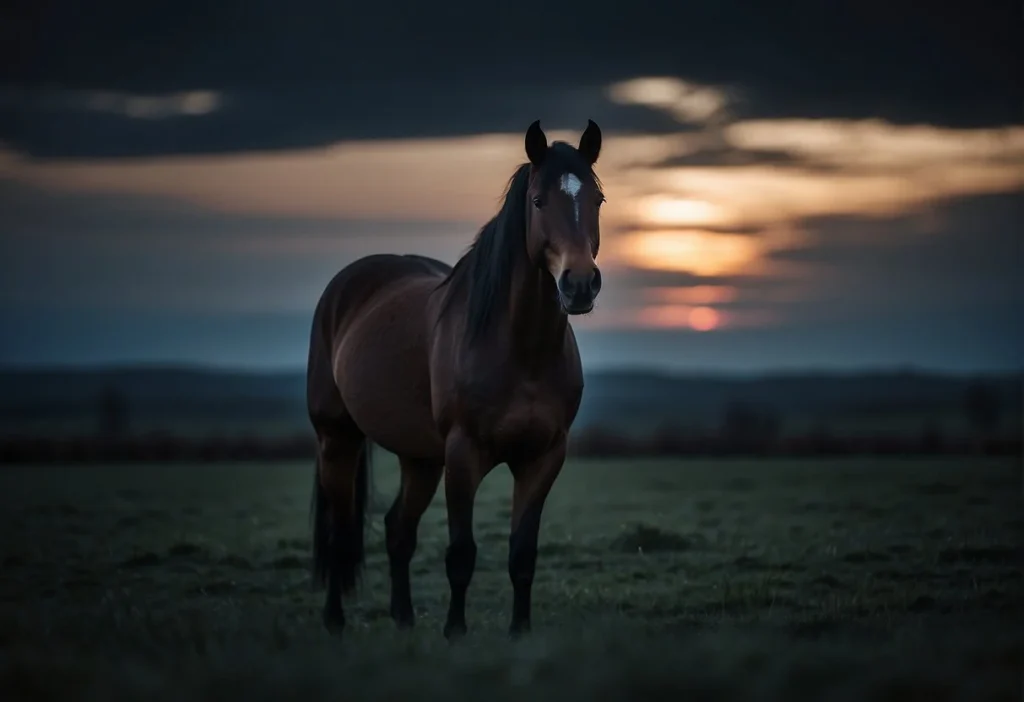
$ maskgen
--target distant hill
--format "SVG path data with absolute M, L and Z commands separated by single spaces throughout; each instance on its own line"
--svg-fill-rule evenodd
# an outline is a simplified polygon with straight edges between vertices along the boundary
M 585 394 L 577 426 L 610 425 L 621 431 L 646 431 L 661 425 L 700 428 L 717 426 L 728 409 L 739 404 L 773 412 L 788 426 L 904 426 L 917 432 L 927 422 L 949 425 L 965 422 L 965 398 L 969 388 L 981 384 L 995 399 L 1002 428 L 1020 431 L 1024 375 L 955 376 L 905 370 L 849 373 L 792 373 L 757 376 L 677 375 L 645 370 L 588 373 Z M 102 394 L 111 390 L 121 399 L 134 430 L 230 431 L 272 433 L 308 430 L 305 408 L 305 378 L 303 372 L 260 373 L 194 368 L 141 368 L 0 370 L 0 432 L 7 434 L 28 431 L 83 432 L 95 423 Z

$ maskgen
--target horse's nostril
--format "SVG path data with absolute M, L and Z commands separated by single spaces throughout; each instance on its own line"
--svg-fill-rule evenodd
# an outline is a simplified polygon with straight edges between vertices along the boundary
M 590 283 L 591 294 L 595 296 L 600 292 L 602 285 L 602 276 L 600 270 L 595 267 L 593 273 Z
M 558 287 L 561 292 L 566 295 L 571 295 L 573 291 L 573 284 L 570 278 L 570 272 L 567 268 L 561 275 L 558 281 Z

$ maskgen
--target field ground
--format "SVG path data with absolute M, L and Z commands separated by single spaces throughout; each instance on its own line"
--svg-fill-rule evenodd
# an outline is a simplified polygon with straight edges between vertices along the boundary
M 568 463 L 545 509 L 534 603 L 534 635 L 518 643 L 504 638 L 512 596 L 506 572 L 510 479 L 502 467 L 487 478 L 476 505 L 478 568 L 469 594 L 469 638 L 450 648 L 439 634 L 446 606 L 444 501 L 440 491 L 424 519 L 412 576 L 418 628 L 396 633 L 387 615 L 388 590 L 381 513 L 375 513 L 363 590 L 347 607 L 349 626 L 340 644 L 319 629 L 321 594 L 309 588 L 308 510 L 313 465 L 307 463 L 90 467 L 4 467 L 1 471 L 0 698 L 15 699 L 375 699 L 695 699 L 1020 699 L 1024 672 L 1021 467 L 1017 459 L 970 460 L 708 461 L 577 461 Z M 377 463 L 376 488 L 385 497 L 395 494 L 395 462 L 383 455 Z

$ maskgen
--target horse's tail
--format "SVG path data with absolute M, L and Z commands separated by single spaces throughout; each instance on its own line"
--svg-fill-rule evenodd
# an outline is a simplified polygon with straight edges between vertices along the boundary
M 349 594 L 355 590 L 365 559 L 364 535 L 366 522 L 369 516 L 368 504 L 372 473 L 372 441 L 364 439 L 359 451 L 354 479 L 354 510 L 347 524 L 332 519 L 328 497 L 321 484 L 319 473 L 319 455 L 314 471 L 313 490 L 310 509 L 313 533 L 313 568 L 314 584 L 326 585 L 332 561 L 336 561 L 340 576 L 342 593 Z
M 342 563 L 341 579 L 343 594 L 354 591 L 365 561 L 365 534 L 369 513 L 368 507 L 370 486 L 372 479 L 372 454 L 373 444 L 368 438 L 364 438 L 357 463 L 355 481 L 354 511 L 351 522 L 352 535 L 350 540 L 351 548 L 345 552 L 349 555 Z

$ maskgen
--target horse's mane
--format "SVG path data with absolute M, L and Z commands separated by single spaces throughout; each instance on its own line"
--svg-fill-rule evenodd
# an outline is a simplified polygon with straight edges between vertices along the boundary
M 441 316 L 445 314 L 458 291 L 465 290 L 466 340 L 472 342 L 488 329 L 496 315 L 506 310 L 511 287 L 511 276 L 516 263 L 526 259 L 526 203 L 531 164 L 525 163 L 518 166 L 505 189 L 502 206 L 496 216 L 481 228 L 471 245 L 439 287 L 447 286 L 442 303 Z M 592 169 L 571 145 L 556 141 L 549 148 L 539 173 L 542 185 L 545 190 L 565 173 L 571 173 L 582 179 L 590 179 L 600 187 L 600 183 Z

